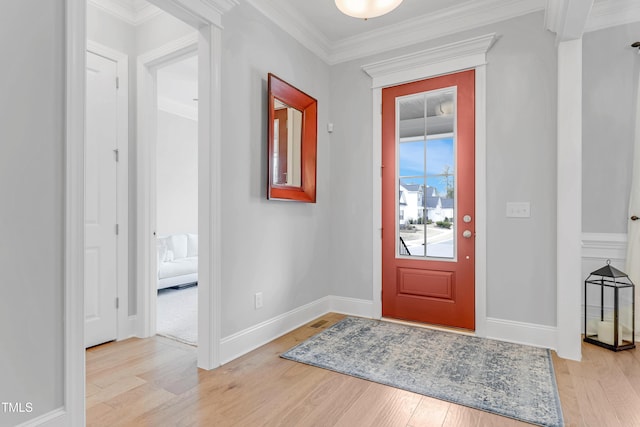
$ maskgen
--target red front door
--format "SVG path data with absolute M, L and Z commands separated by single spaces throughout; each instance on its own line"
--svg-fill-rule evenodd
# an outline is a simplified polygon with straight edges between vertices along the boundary
M 382 140 L 383 175 L 382 180 L 382 298 L 383 316 L 475 330 L 475 168 L 475 71 L 471 70 L 383 89 Z

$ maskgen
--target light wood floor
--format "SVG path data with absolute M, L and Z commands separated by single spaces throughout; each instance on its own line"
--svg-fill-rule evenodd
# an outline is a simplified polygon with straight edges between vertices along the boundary
M 445 426 L 479 427 L 524 426 L 528 424 L 371 382 L 281 359 L 279 354 L 344 317 L 335 313 L 320 318 L 327 322 L 319 326 L 314 321 L 216 370 L 206 371 L 196 369 L 196 353 L 194 348 L 164 338 L 134 339 L 87 349 L 87 425 L 92 426 L 321 426 Z M 566 426 L 640 426 L 640 351 L 636 349 L 616 353 L 583 343 L 583 361 L 579 363 L 560 359 L 554 355 L 554 363 Z

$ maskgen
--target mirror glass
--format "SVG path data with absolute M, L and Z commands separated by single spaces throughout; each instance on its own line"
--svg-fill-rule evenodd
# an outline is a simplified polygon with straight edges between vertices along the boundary
M 269 104 L 268 133 L 268 169 L 269 179 L 268 198 L 278 200 L 291 200 L 312 203 L 316 203 L 316 158 L 317 136 L 317 101 L 312 97 L 273 75 L 269 73 L 268 78 Z
M 303 113 L 299 110 L 288 105 L 276 98 L 274 99 L 273 140 L 272 178 L 275 185 L 285 185 L 299 187 L 301 186 L 301 169 L 302 121 Z

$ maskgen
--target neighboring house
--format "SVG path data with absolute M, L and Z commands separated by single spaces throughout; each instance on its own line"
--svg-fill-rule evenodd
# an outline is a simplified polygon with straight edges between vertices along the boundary
M 423 202 L 423 186 L 418 184 L 407 184 L 403 185 L 400 185 L 399 194 L 400 201 L 399 214 L 399 222 L 401 226 L 409 222 L 417 221 L 419 218 L 423 218 L 424 207 Z
M 419 222 L 419 220 L 425 218 L 424 213 L 426 208 L 426 219 L 434 222 L 448 220 L 452 221 L 454 217 L 454 200 L 450 198 L 445 198 L 438 195 L 435 187 L 427 186 L 426 187 L 420 184 L 405 184 L 400 186 L 399 193 L 399 223 L 401 226 L 411 222 Z

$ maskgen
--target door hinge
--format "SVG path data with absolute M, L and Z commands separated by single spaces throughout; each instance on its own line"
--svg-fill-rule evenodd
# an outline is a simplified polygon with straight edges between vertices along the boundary
M 119 77 L 116 77 L 116 89 L 119 89 Z
M 380 177 L 384 176 L 383 175 L 383 173 L 384 165 L 381 165 L 380 168 Z
M 383 105 L 381 102 L 380 107 L 380 114 L 384 113 L 383 112 Z
M 119 235 L 119 224 L 115 224 L 115 234 L 118 235 Z
M 380 228 L 380 237 L 382 240 L 383 236 L 383 228 Z
M 115 302 L 115 308 L 118 309 L 119 309 L 119 299 L 120 298 L 116 297 Z
M 119 162 L 119 149 L 115 149 L 113 150 L 115 157 L 115 161 L 118 162 Z

